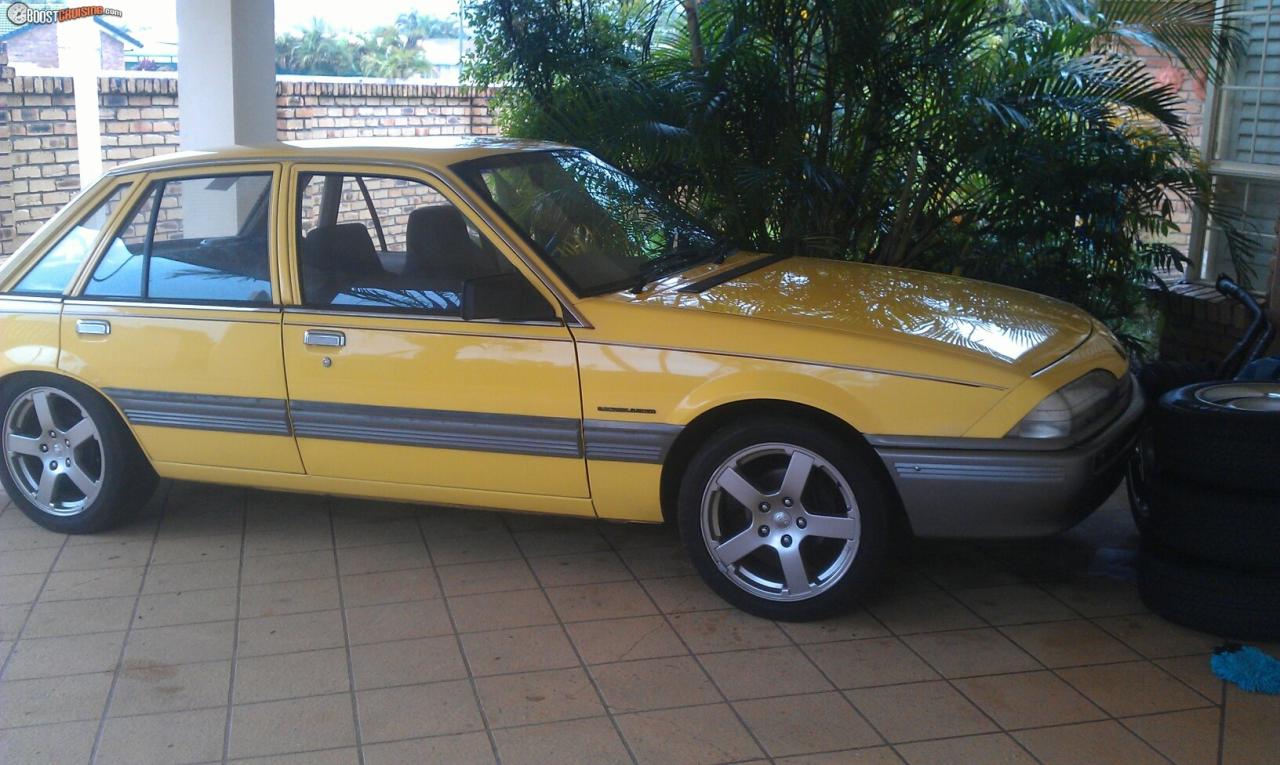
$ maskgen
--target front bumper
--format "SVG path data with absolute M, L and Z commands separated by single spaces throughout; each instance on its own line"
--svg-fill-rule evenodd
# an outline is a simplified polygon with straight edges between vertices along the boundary
M 1111 414 L 1110 422 L 1080 441 L 1070 444 L 1031 443 L 1023 439 L 939 439 L 904 437 L 870 437 L 897 488 L 914 534 L 920 537 L 977 538 L 1010 538 L 1048 535 L 1070 528 L 1092 512 L 1115 490 L 1124 474 L 1126 459 L 1136 440 L 1145 403 L 1136 382 L 1131 377 L 1132 395 L 1120 413 Z

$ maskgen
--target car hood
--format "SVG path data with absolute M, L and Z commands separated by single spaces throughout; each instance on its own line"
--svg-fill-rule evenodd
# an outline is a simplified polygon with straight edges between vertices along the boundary
M 924 345 L 1029 375 L 1065 356 L 1091 336 L 1093 321 L 1086 313 L 1064 302 L 1021 290 L 943 274 L 811 258 L 790 258 L 753 270 L 701 291 L 680 291 L 695 282 L 749 262 L 749 256 L 741 255 L 719 267 L 706 266 L 665 281 L 641 298 L 643 303 L 660 303 L 670 307 L 744 317 L 891 340 L 896 344 Z

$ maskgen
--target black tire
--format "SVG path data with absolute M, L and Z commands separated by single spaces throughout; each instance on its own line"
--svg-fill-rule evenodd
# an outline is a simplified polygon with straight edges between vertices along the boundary
M 1280 419 L 1280 412 L 1234 409 L 1208 403 L 1196 397 L 1207 388 L 1226 384 L 1220 381 L 1190 385 L 1171 391 L 1161 398 L 1151 412 L 1154 458 L 1162 473 L 1184 481 L 1244 493 L 1261 493 L 1276 499 L 1276 508 L 1280 511 Z
M 1175 623 L 1225 638 L 1254 641 L 1280 640 L 1280 576 L 1242 573 L 1190 561 L 1148 546 L 1142 553 L 1139 570 L 1139 590 L 1142 600 L 1153 612 Z
M 57 515 L 43 509 L 17 482 L 13 457 L 6 451 L 0 450 L 5 463 L 0 469 L 0 483 L 18 508 L 35 523 L 52 531 L 71 534 L 85 534 L 103 530 L 120 522 L 147 502 L 157 483 L 155 473 L 116 411 L 92 389 L 73 380 L 50 374 L 23 374 L 0 382 L 0 428 L 7 428 L 11 407 L 31 391 L 43 388 L 60 392 L 82 408 L 98 431 L 95 438 L 100 444 L 103 459 L 96 496 L 73 514 Z
M 1280 498 L 1225 491 L 1167 477 L 1150 482 L 1147 488 L 1149 511 L 1144 528 L 1145 535 L 1158 545 L 1209 563 L 1231 568 L 1280 572 Z
M 682 540 L 697 570 L 711 588 L 726 601 L 753 615 L 784 621 L 808 621 L 848 612 L 882 574 L 891 546 L 897 502 L 883 475 L 875 470 L 871 451 L 849 443 L 820 428 L 782 418 L 766 418 L 729 425 L 711 435 L 694 455 L 682 479 L 678 497 L 678 523 Z M 825 463 L 816 469 L 821 477 L 812 491 L 836 486 L 829 472 L 838 473 L 855 501 L 860 528 L 855 546 L 817 534 L 795 543 L 795 551 L 819 558 L 835 546 L 854 550 L 846 568 L 822 581 L 820 592 L 790 600 L 776 600 L 750 592 L 730 577 L 735 575 L 722 570 L 711 552 L 703 531 L 703 500 L 718 471 L 734 456 L 754 448 L 769 449 L 771 445 L 788 445 L 818 456 Z M 740 565 L 769 565 L 769 556 L 780 564 L 784 531 L 817 527 L 800 519 L 801 515 L 812 518 L 808 511 L 821 512 L 823 498 L 830 499 L 831 494 L 812 496 L 808 487 L 791 512 L 799 513 L 792 521 L 773 521 L 780 507 L 759 515 L 759 507 L 747 509 L 746 526 L 737 533 L 773 524 L 773 549 L 763 547 L 729 568 L 738 569 Z M 738 514 L 744 505 L 729 507 L 728 514 Z M 815 583 L 820 582 L 820 573 L 810 573 Z

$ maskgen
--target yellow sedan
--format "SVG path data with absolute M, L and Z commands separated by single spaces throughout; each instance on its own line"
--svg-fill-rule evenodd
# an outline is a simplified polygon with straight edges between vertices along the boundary
M 584 151 L 549 144 L 496 140 L 313 142 L 172 155 L 115 169 L 55 216 L 0 270 L 0 411 L 3 415 L 4 488 L 27 515 L 47 528 L 76 534 L 105 528 L 145 501 L 157 476 L 283 490 L 677 524 L 694 563 L 716 593 L 745 610 L 777 619 L 806 619 L 841 611 L 874 582 L 900 533 L 939 537 L 1012 537 L 1053 533 L 1077 522 L 1115 488 L 1142 406 L 1122 350 L 1103 326 L 1070 305 L 1020 291 L 941 275 L 738 250 L 641 184 Z

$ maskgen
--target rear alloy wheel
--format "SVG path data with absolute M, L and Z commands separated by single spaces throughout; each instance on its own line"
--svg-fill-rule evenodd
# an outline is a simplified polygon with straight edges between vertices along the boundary
M 722 597 L 744 610 L 767 618 L 797 620 L 825 617 L 848 608 L 878 572 L 887 544 L 887 504 L 880 479 L 849 449 L 823 431 L 782 422 L 741 426 L 716 434 L 691 463 L 681 495 L 681 531 L 699 572 Z
M 5 412 L 0 443 L 6 468 L 0 471 L 0 483 L 24 514 L 43 527 L 65 533 L 87 533 L 103 529 L 120 519 L 125 512 L 145 503 L 155 484 L 155 475 L 114 410 L 92 390 L 76 382 L 47 375 L 32 375 L 8 381 L 0 389 L 0 411 Z

